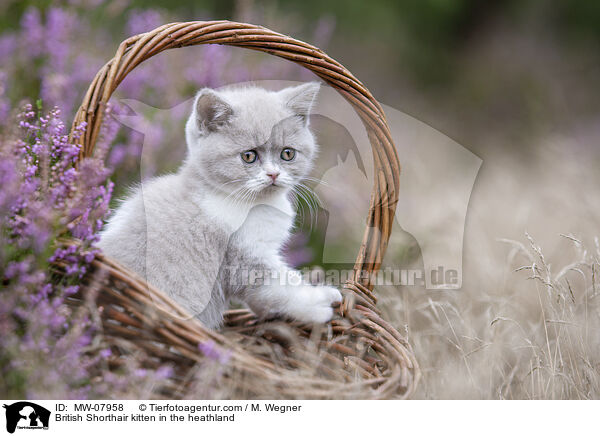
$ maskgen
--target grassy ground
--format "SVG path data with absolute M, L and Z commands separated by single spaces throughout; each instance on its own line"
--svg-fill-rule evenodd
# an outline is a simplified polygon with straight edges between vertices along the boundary
M 596 153 L 589 149 L 583 154 L 574 153 L 575 145 L 563 139 L 559 141 L 548 140 L 539 145 L 533 161 L 519 162 L 518 156 L 501 159 L 501 150 L 484 163 L 472 197 L 465 231 L 464 286 L 460 291 L 431 291 L 413 288 L 383 290 L 380 304 L 397 325 L 407 329 L 424 374 L 417 398 L 444 399 L 599 399 L 600 394 L 600 243 L 596 236 L 598 207 L 593 198 L 596 175 L 593 169 Z

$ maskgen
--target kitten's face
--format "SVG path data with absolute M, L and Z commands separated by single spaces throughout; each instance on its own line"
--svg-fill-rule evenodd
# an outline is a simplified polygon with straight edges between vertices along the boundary
M 186 136 L 190 153 L 187 161 L 209 186 L 235 198 L 250 200 L 284 190 L 289 190 L 310 172 L 317 148 L 314 138 L 308 127 L 308 116 L 319 86 L 315 82 L 277 92 L 272 92 L 257 88 L 234 89 L 218 92 L 206 89 L 200 92 L 196 99 L 193 112 L 186 126 Z

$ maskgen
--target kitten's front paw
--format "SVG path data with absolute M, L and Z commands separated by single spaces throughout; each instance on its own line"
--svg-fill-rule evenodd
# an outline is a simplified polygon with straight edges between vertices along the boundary
M 341 302 L 342 298 L 341 293 L 335 288 L 328 286 L 307 286 L 302 291 L 300 301 L 297 302 L 296 310 L 294 310 L 293 316 L 300 321 L 322 323 L 328 322 L 333 316 L 333 304 Z

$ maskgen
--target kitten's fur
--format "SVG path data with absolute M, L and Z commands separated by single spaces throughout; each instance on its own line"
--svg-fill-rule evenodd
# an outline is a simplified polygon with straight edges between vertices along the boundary
M 326 286 L 312 286 L 296 280 L 280 280 L 280 276 L 297 274 L 285 265 L 280 252 L 290 233 L 294 219 L 294 211 L 289 198 L 291 188 L 310 172 L 318 148 L 308 126 L 308 116 L 319 87 L 315 82 L 274 92 L 258 88 L 236 88 L 220 91 L 204 89 L 197 94 L 186 128 L 188 155 L 178 173 L 153 179 L 135 190 L 114 213 L 101 236 L 100 247 L 107 255 L 120 261 L 176 300 L 210 328 L 221 326 L 223 313 L 232 298 L 245 302 L 258 316 L 286 315 L 305 322 L 327 322 L 333 315 L 332 303 L 341 301 L 339 290 Z M 275 277 L 265 284 L 243 284 L 243 270 L 270 270 Z M 245 163 L 239 154 L 247 150 L 256 150 L 258 157 L 255 163 Z M 280 151 L 287 147 L 295 149 L 297 154 L 292 161 L 283 161 Z M 280 173 L 274 184 L 268 174 Z

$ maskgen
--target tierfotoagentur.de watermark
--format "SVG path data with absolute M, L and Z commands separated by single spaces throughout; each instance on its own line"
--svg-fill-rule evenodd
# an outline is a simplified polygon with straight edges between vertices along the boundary
M 363 283 L 373 286 L 425 286 L 426 282 L 434 286 L 453 285 L 458 285 L 458 271 L 451 269 L 446 269 L 442 266 L 427 272 L 422 269 L 402 269 L 386 267 L 374 272 L 362 271 L 357 273 L 352 269 L 303 268 L 298 270 L 277 270 L 248 268 L 236 266 L 229 266 L 224 268 L 229 286 L 251 286 L 275 284 L 296 286 L 302 283 L 323 284 L 334 286 L 341 286 L 348 281 L 359 278 Z M 429 272 L 429 277 L 425 276 Z

